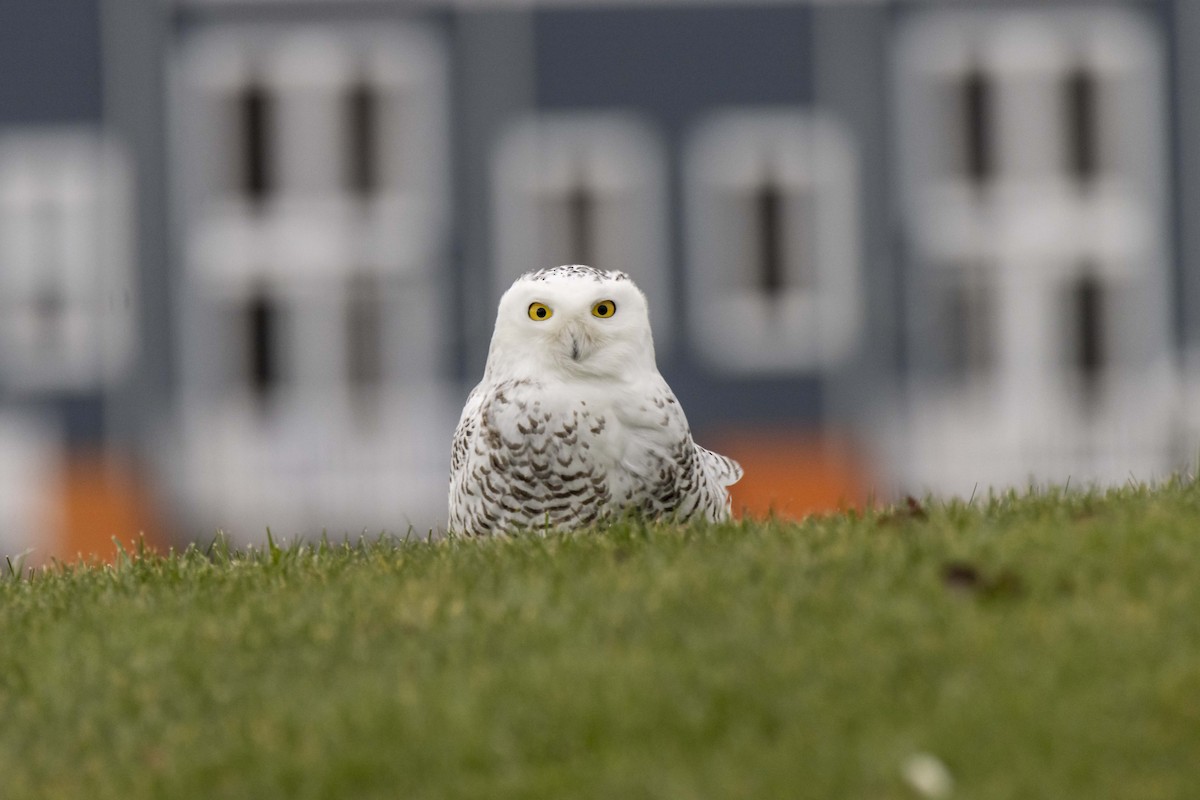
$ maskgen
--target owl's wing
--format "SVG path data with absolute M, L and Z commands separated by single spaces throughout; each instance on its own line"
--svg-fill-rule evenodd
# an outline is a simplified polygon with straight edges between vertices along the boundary
M 451 530 L 465 533 L 466 524 L 472 513 L 480 505 L 480 496 L 467 485 L 479 456 L 475 453 L 477 440 L 482 422 L 482 404 L 485 393 L 482 382 L 472 390 L 466 401 L 452 440 L 448 503 L 449 517 L 448 523 Z
M 653 423 L 665 430 L 670 438 L 686 437 L 694 449 L 696 459 L 705 476 L 717 485 L 722 487 L 734 484 L 743 477 L 743 469 L 736 461 L 695 444 L 691 439 L 691 431 L 681 406 L 669 386 L 661 378 L 650 394 L 653 405 L 653 412 L 649 416 Z
M 483 393 L 481 384 L 476 386 L 468 396 L 453 437 L 451 459 L 451 482 L 462 469 L 466 463 L 474 437 L 479 425 Z
M 709 450 L 698 445 L 694 445 L 704 470 L 712 480 L 723 486 L 727 486 L 737 483 L 743 476 L 743 470 L 740 464 L 732 459 Z
M 727 519 L 731 501 L 725 487 L 742 478 L 742 468 L 734 461 L 695 444 L 685 415 L 675 395 L 660 375 L 654 385 L 647 387 L 644 396 L 648 402 L 636 405 L 637 411 L 626 423 L 638 431 L 638 441 L 651 444 L 650 458 L 640 470 L 633 464 L 633 471 L 644 475 L 646 482 L 643 488 L 650 496 L 647 508 L 655 513 L 670 512 L 687 518 L 699 513 L 713 520 Z

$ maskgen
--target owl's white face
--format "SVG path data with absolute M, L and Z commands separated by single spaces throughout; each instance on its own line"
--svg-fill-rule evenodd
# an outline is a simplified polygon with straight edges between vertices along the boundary
M 487 365 L 488 372 L 537 377 L 556 375 L 566 378 L 616 378 L 656 369 L 646 298 L 625 273 L 602 271 L 574 264 L 530 273 L 517 280 L 501 299 Z

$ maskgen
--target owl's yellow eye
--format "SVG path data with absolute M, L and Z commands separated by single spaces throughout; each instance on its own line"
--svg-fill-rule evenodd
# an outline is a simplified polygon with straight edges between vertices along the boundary
M 553 311 L 546 305 L 538 302 L 533 302 L 528 309 L 528 316 L 535 321 L 543 321 L 548 319 L 553 315 Z
M 593 305 L 592 312 L 593 315 L 600 318 L 608 318 L 614 316 L 616 309 L 616 305 L 614 301 L 610 300 L 602 300 Z

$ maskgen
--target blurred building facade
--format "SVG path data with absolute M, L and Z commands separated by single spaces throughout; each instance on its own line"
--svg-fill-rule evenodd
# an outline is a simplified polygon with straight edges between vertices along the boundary
M 1200 333 L 1200 234 L 1185 222 L 1200 212 L 1200 58 L 1183 44 L 1200 35 L 1200 8 L 1188 0 L 1036 3 L 905 0 L 794 2 L 506 0 L 62 0 L 54 5 L 0 4 L 0 546 L 68 557 L 144 528 L 163 542 L 206 537 L 221 528 L 242 541 L 290 535 L 426 532 L 443 524 L 449 438 L 464 396 L 481 372 L 498 296 L 524 270 L 565 262 L 627 270 L 649 294 L 659 360 L 701 441 L 741 459 L 748 471 L 734 504 L 795 515 L 913 491 L 965 495 L 1037 480 L 1083 484 L 1155 479 L 1193 463 L 1199 443 L 1195 346 Z

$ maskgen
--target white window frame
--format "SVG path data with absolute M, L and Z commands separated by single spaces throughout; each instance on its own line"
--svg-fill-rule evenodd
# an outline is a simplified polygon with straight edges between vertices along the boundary
M 272 226 L 302 219 L 301 228 L 344 228 L 336 234 L 355 249 L 354 259 L 400 273 L 421 269 L 441 247 L 448 224 L 447 61 L 441 39 L 421 26 L 396 24 L 371 26 L 250 25 L 225 27 L 197 34 L 183 44 L 173 69 L 175 102 L 173 148 L 185 155 L 179 189 L 186 215 L 203 217 L 207 228 L 219 227 L 218 238 L 273 235 Z M 273 191 L 259 203 L 249 201 L 227 182 L 242 157 L 230 105 L 242 90 L 251 85 L 261 85 L 274 99 Z M 393 100 L 376 106 L 377 188 L 366 201 L 345 184 L 344 168 L 348 131 L 344 101 L 349 90 L 362 80 Z
M 858 196 L 857 157 L 849 130 L 822 111 L 730 108 L 701 123 L 689 138 L 685 158 L 688 297 L 688 319 L 691 342 L 715 368 L 729 373 L 758 374 L 832 369 L 854 353 L 861 333 L 863 313 Z M 807 194 L 811 202 L 783 204 L 783 227 L 791 256 L 784 270 L 795 275 L 802 257 L 811 265 L 811 282 L 793 281 L 771 296 L 747 280 L 746 260 L 759 250 L 749 239 L 747 222 L 731 199 L 753 192 L 761 183 L 764 165 L 773 170 L 775 182 L 787 192 Z M 744 214 L 754 213 L 746 203 Z
M 895 93 L 899 132 L 898 163 L 904 223 L 919 250 L 938 262 L 969 262 L 980 257 L 1011 258 L 1016 249 L 1069 261 L 1084 255 L 1099 261 L 1126 261 L 1126 269 L 1139 269 L 1139 256 L 1148 246 L 1148 239 L 1160 233 L 1163 202 L 1161 179 L 1164 132 L 1154 130 L 1161 117 L 1149 119 L 1148 114 L 1161 113 L 1160 44 L 1137 16 L 1114 9 L 1069 11 L 944 11 L 921 14 L 902 29 L 898 42 Z M 998 125 L 993 142 L 995 174 L 983 191 L 957 176 L 946 176 L 939 165 L 945 144 L 941 89 L 976 67 L 990 76 Z M 1058 103 L 1063 79 L 1080 64 L 1124 89 L 1107 93 L 1101 106 L 1103 124 L 1121 134 L 1107 136 L 1105 168 L 1085 193 L 1063 167 L 1061 144 L 1066 136 Z M 1075 242 L 1087 242 L 1091 250 L 1081 253 Z
M 90 127 L 19 129 L 0 138 L 0 299 L 0 383 L 21 392 L 86 391 L 113 385 L 125 375 L 134 357 L 138 300 L 133 268 L 132 176 L 128 161 L 120 147 Z M 61 303 L 58 347 L 50 351 L 37 344 L 39 295 L 49 286 Z M 48 229 L 38 217 L 47 208 L 54 213 L 53 229 Z

